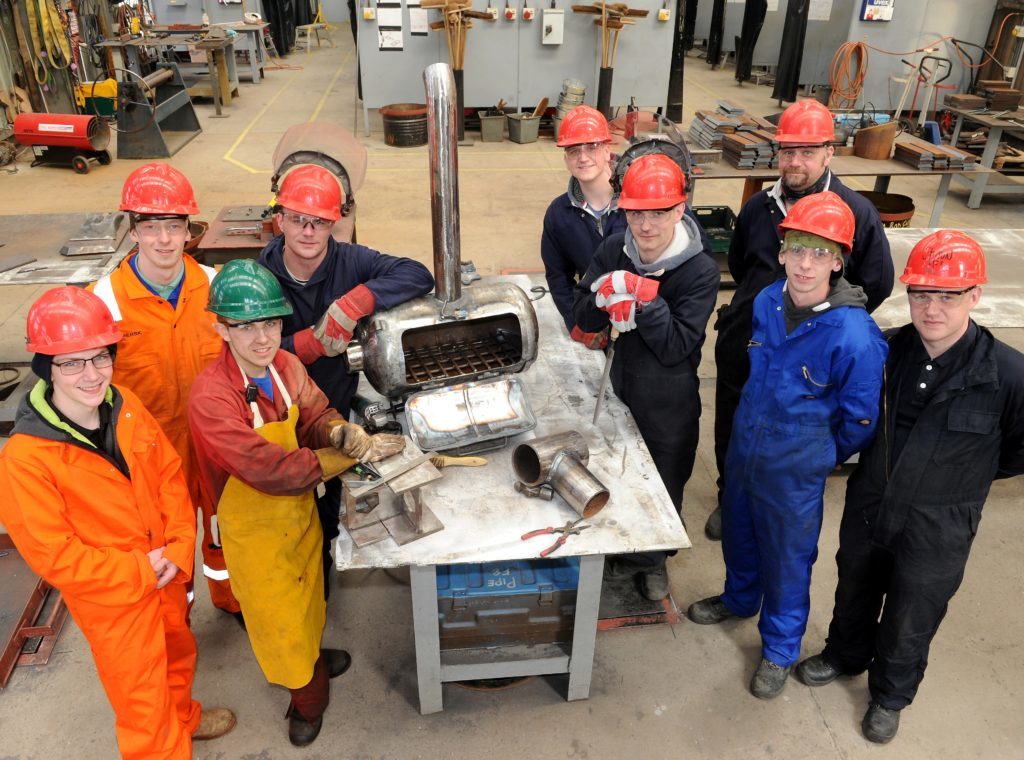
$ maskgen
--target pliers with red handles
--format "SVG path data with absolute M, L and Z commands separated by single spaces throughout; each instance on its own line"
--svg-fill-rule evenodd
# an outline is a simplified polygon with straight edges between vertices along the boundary
M 550 555 L 566 542 L 570 535 L 577 535 L 583 530 L 592 526 L 589 525 L 580 525 L 584 518 L 580 518 L 579 520 L 566 522 L 565 526 L 557 527 L 548 527 L 531 531 L 521 536 L 521 540 L 527 540 L 537 536 L 557 533 L 561 534 L 553 544 L 540 552 L 539 557 L 543 558 Z

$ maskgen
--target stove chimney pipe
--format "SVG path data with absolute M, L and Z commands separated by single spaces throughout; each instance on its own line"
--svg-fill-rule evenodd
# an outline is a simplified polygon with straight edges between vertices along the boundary
M 457 169 L 457 131 L 455 85 L 451 69 L 447 63 L 435 63 L 426 68 L 423 75 L 426 94 L 428 143 L 430 167 L 431 214 L 435 291 L 435 297 L 445 303 L 458 301 L 461 297 L 460 231 Z

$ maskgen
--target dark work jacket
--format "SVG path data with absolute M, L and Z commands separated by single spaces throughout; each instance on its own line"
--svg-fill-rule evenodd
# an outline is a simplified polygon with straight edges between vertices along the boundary
M 660 412 L 669 421 L 675 415 L 696 419 L 700 412 L 696 378 L 707 323 L 716 301 L 720 276 L 715 262 L 710 255 L 699 254 L 656 278 L 660 283 L 657 297 L 636 314 L 636 329 L 621 334 L 617 341 L 610 376 L 612 387 L 628 406 L 645 401 L 643 395 L 631 393 L 631 388 L 649 384 L 662 387 L 671 398 Z M 625 233 L 619 233 L 609 238 L 598 248 L 586 273 L 576 288 L 574 312 L 576 324 L 586 332 L 599 332 L 609 326 L 608 314 L 596 306 L 590 286 L 600 275 L 617 270 L 637 272 L 624 250 Z
M 995 339 L 987 329 L 979 326 L 976 344 L 966 352 L 963 361 L 935 391 L 913 427 L 896 462 L 889 461 L 897 414 L 894 408 L 901 382 L 915 382 L 914 367 L 908 367 L 917 338 L 915 327 L 908 325 L 888 333 L 889 351 L 877 437 L 862 456 L 860 464 L 849 480 L 845 510 L 857 510 L 872 527 L 873 540 L 882 547 L 891 548 L 907 525 L 924 526 L 953 534 L 961 531 L 968 541 L 974 536 L 993 479 L 1024 474 L 1024 355 Z
M 767 286 L 784 276 L 784 269 L 777 259 L 783 239 L 777 228 L 786 216 L 778 200 L 778 181 L 773 187 L 756 193 L 743 206 L 738 217 L 728 253 L 729 270 L 738 286 L 729 305 L 722 310 L 718 324 L 719 339 L 735 346 L 745 346 L 750 337 L 754 298 Z M 894 280 L 894 270 L 889 244 L 876 209 L 862 196 L 846 187 L 833 173 L 824 187 L 839 195 L 855 214 L 855 234 L 851 253 L 845 257 L 845 277 L 851 284 L 862 286 L 868 299 L 867 312 L 872 312 L 891 294 Z
M 268 268 L 280 282 L 286 298 L 293 306 L 294 314 L 284 318 L 282 348 L 294 352 L 293 334 L 316 324 L 334 301 L 356 286 L 363 284 L 373 293 L 376 311 L 388 309 L 431 291 L 434 284 L 433 277 L 425 266 L 411 259 L 386 255 L 363 246 L 329 240 L 327 256 L 306 284 L 296 283 L 288 273 L 283 262 L 284 236 L 280 235 L 273 239 L 261 253 L 258 262 Z M 349 373 L 343 354 L 336 357 L 322 357 L 307 367 L 308 374 L 327 397 L 331 406 L 347 418 L 351 400 L 358 384 L 358 373 Z
M 569 331 L 574 326 L 573 309 L 573 290 L 579 278 L 585 274 L 596 250 L 603 241 L 617 234 L 624 233 L 628 226 L 623 211 L 616 209 L 603 216 L 600 221 L 583 209 L 573 204 L 569 191 L 553 199 L 545 214 L 541 242 L 541 256 L 544 264 L 548 289 Z M 686 213 L 697 225 L 706 251 L 710 252 L 710 243 L 696 216 L 687 204 Z

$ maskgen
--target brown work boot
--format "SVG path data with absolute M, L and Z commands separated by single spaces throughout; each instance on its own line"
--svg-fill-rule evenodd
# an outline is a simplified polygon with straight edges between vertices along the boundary
M 201 719 L 191 738 L 196 741 L 210 740 L 218 738 L 230 732 L 236 724 L 236 717 L 230 709 L 224 708 L 203 708 L 201 712 Z

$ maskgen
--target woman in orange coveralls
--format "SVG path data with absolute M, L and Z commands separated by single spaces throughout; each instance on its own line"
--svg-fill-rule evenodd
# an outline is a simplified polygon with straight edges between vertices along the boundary
M 32 369 L 41 379 L 20 404 L 11 438 L 0 454 L 0 519 L 31 569 L 58 589 L 90 645 L 102 684 L 115 711 L 118 747 L 123 758 L 189 760 L 194 739 L 210 739 L 228 732 L 236 720 L 228 709 L 205 710 L 190 696 L 196 660 L 196 643 L 186 621 L 186 582 L 192 571 L 197 527 L 177 453 L 135 395 L 109 385 L 120 334 L 106 306 L 98 297 L 74 287 L 62 287 L 44 293 L 30 309 L 27 322 L 28 350 L 34 352 Z

